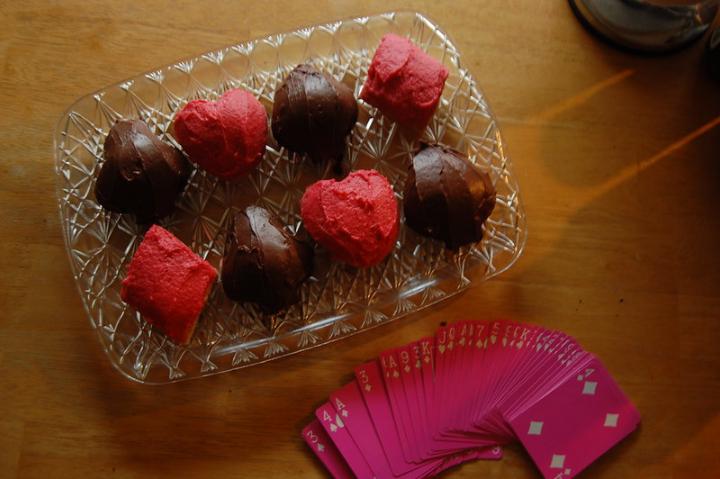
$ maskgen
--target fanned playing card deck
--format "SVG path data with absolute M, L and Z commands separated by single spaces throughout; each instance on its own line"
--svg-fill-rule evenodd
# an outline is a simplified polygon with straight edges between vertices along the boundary
M 509 321 L 463 321 L 440 328 L 435 335 L 383 353 L 375 360 L 355 368 L 355 380 L 331 394 L 329 400 L 315 411 L 316 419 L 302 431 L 303 438 L 334 478 L 388 478 L 419 479 L 433 476 L 446 469 L 469 460 L 502 458 L 502 445 L 515 441 L 522 443 L 545 478 L 571 479 L 636 428 L 640 420 L 640 415 L 597 358 L 564 333 Z

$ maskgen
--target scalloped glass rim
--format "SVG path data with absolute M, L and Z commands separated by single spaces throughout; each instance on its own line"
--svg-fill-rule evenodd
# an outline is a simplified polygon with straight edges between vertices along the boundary
M 67 109 L 56 126 L 54 149 L 60 217 L 69 262 L 86 312 L 112 365 L 128 379 L 147 384 L 162 384 L 234 370 L 317 347 L 411 314 L 466 289 L 473 280 L 486 280 L 510 268 L 521 254 L 527 238 L 526 222 L 518 187 L 494 116 L 471 74 L 461 66 L 460 55 L 446 34 L 424 15 L 412 12 L 394 12 L 373 16 L 341 20 L 268 36 L 209 52 L 136 76 L 80 98 Z M 375 267 L 359 270 L 333 262 L 317 247 L 315 274 L 301 290 L 302 301 L 283 314 L 266 318 L 252 305 L 235 304 L 225 298 L 220 285 L 214 288 L 190 346 L 179 347 L 151 329 L 139 314 L 119 300 L 120 281 L 143 232 L 131 216 L 105 212 L 94 200 L 93 187 L 102 157 L 102 143 L 111 124 L 119 118 L 141 118 L 165 140 L 175 144 L 171 131 L 172 114 L 188 100 L 199 98 L 214 99 L 229 88 L 242 87 L 254 93 L 270 112 L 274 91 L 286 73 L 299 62 L 308 61 L 352 86 L 357 97 L 379 37 L 391 31 L 409 37 L 451 70 L 439 108 L 420 140 L 445 143 L 467 153 L 471 160 L 488 170 L 498 191 L 498 201 L 481 242 L 452 253 L 436 242 L 417 235 L 402 224 L 396 248 L 388 259 Z M 235 209 L 253 202 L 277 212 L 295 234 L 305 235 L 296 205 L 305 187 L 323 174 L 302 162 L 301 156 L 286 152 L 270 139 L 264 160 L 248 178 L 230 185 L 195 169 L 174 214 L 160 222 L 219 269 L 227 217 Z M 374 167 L 390 178 L 400 202 L 406 166 L 417 143 L 375 109 L 359 100 L 360 116 L 348 142 L 347 155 L 354 169 Z

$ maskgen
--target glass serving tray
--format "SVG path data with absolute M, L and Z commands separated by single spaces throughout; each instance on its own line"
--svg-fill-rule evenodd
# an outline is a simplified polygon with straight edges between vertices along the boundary
M 63 115 L 56 130 L 54 151 L 61 225 L 72 270 L 85 310 L 112 364 L 127 378 L 143 383 L 158 384 L 211 375 L 268 361 L 346 337 L 407 315 L 452 296 L 476 281 L 488 279 L 509 268 L 521 254 L 526 238 L 526 224 L 518 188 L 495 119 L 470 73 L 462 66 L 459 52 L 443 30 L 419 13 L 403 12 L 344 20 L 273 35 L 214 51 L 142 74 L 79 99 Z M 391 31 L 408 37 L 451 71 L 437 112 L 420 140 L 445 143 L 462 151 L 489 171 L 497 190 L 497 202 L 481 242 L 454 253 L 402 225 L 392 256 L 373 268 L 357 269 L 330 261 L 321 249 L 317 249 L 314 275 L 301 289 L 302 300 L 283 314 L 265 317 L 252 305 L 235 303 L 226 298 L 219 283 L 214 287 L 190 345 L 179 347 L 151 329 L 136 311 L 124 304 L 120 297 L 121 280 L 144 231 L 132 216 L 105 212 L 94 199 L 94 185 L 102 160 L 104 139 L 111 125 L 119 118 L 142 118 L 164 140 L 175 143 L 171 133 L 172 116 L 190 99 L 214 99 L 230 88 L 242 87 L 254 93 L 271 113 L 274 92 L 286 74 L 299 63 L 309 62 L 353 87 L 357 98 L 365 80 L 369 63 L 382 35 Z M 292 231 L 304 235 L 298 204 L 306 186 L 322 177 L 322 173 L 298 155 L 290 154 L 270 139 L 262 163 L 246 178 L 235 184 L 220 181 L 195 169 L 173 215 L 160 223 L 219 269 L 229 214 L 249 204 L 259 204 L 277 213 Z M 359 119 L 348 141 L 347 154 L 353 169 L 374 167 L 389 178 L 400 202 L 408 163 L 419 140 L 408 139 L 395 125 L 366 103 L 359 101 Z

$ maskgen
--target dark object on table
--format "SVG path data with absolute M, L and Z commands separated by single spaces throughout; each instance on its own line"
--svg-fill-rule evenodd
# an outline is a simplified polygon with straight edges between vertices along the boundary
M 95 192 L 98 203 L 108 210 L 120 213 L 134 213 L 141 224 L 153 221 L 172 213 L 176 199 L 183 189 L 189 176 L 191 167 L 180 151 L 158 139 L 142 120 L 121 120 L 113 125 L 104 143 L 104 162 L 98 175 Z
M 441 145 L 424 145 L 412 160 L 404 191 L 404 209 L 407 225 L 422 235 L 444 241 L 447 246 L 452 249 L 482 240 L 483 226 L 495 206 L 496 192 L 488 175 L 473 164 L 460 152 Z
M 718 7 L 718 0 L 700 1 L 693 5 L 660 6 L 651 4 L 643 0 L 569 0 L 570 5 L 576 15 L 587 28 L 604 39 L 617 46 L 634 51 L 650 53 L 663 53 L 677 50 L 697 39 L 707 30 L 715 17 Z
M 316 162 L 331 162 L 338 170 L 345 153 L 346 138 L 356 122 L 358 113 L 357 103 L 350 88 L 329 75 L 318 71 L 311 65 L 301 64 L 291 71 L 275 94 L 272 118 L 272 132 L 278 143 L 292 151 L 307 154 Z
M 256 303 L 266 312 L 274 313 L 291 305 L 299 300 L 299 289 L 302 282 L 312 273 L 312 251 L 309 245 L 292 237 L 277 217 L 262 207 L 252 206 L 235 215 L 230 225 L 222 263 L 221 279 L 227 296 L 236 301 L 244 301 Z
M 711 74 L 715 79 L 720 80 L 720 28 L 716 28 L 711 35 L 707 47 L 707 54 L 710 71 Z

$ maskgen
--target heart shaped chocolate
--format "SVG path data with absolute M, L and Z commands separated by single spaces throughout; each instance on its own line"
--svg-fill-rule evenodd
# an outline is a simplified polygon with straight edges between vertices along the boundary
M 357 267 L 366 267 L 379 263 L 393 250 L 398 232 L 398 206 L 391 186 L 387 179 L 375 170 L 359 170 L 353 172 L 341 181 L 331 180 L 321 180 L 308 187 L 301 200 L 301 213 L 306 229 L 319 244 L 328 250 L 333 258 Z
M 220 178 L 231 180 L 244 176 L 258 163 L 264 154 L 267 137 L 267 114 L 261 103 L 249 92 L 239 89 L 226 91 L 216 102 L 205 100 L 195 100 L 188 103 L 176 116 L 174 122 L 175 137 L 193 162 L 203 169 Z

